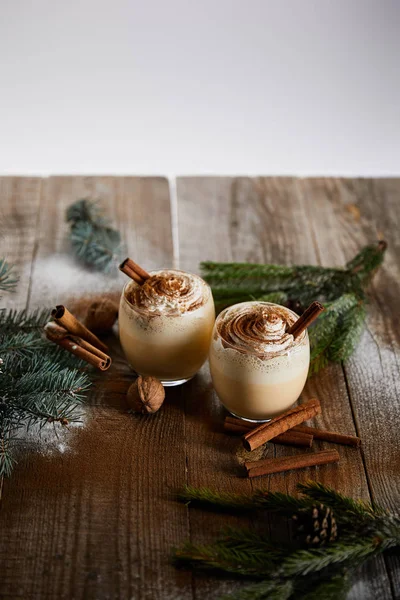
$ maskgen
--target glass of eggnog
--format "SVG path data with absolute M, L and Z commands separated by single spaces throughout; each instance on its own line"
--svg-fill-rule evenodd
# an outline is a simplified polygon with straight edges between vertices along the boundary
M 253 422 L 267 421 L 285 411 L 297 400 L 305 384 L 309 368 L 310 354 L 308 334 L 305 329 L 296 339 L 286 331 L 298 319 L 298 315 L 282 306 L 266 302 L 252 301 L 234 305 L 222 311 L 215 322 L 210 350 L 210 370 L 216 392 L 222 403 L 234 416 Z
M 166 386 L 173 386 L 181 384 L 192 378 L 204 363 L 208 355 L 215 318 L 215 310 L 211 289 L 203 279 L 196 275 L 174 269 L 165 269 L 150 272 L 150 277 L 141 285 L 132 280 L 125 285 L 121 298 L 119 314 L 119 334 L 122 347 L 128 361 L 135 371 L 141 375 L 149 375 L 157 378 Z

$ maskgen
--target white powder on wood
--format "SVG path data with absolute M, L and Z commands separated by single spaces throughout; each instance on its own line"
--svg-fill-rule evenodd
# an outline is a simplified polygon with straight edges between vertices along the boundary
M 69 300 L 79 298 L 83 296 L 114 293 L 120 293 L 127 279 L 123 274 L 118 272 L 115 276 L 95 271 L 89 268 L 84 268 L 71 256 L 59 254 L 55 254 L 46 258 L 37 260 L 33 266 L 30 301 L 30 309 L 46 306 L 50 307 L 57 304 L 67 304 Z M 28 266 L 21 277 L 30 278 L 30 270 Z
M 84 307 L 95 297 L 107 295 L 117 300 L 126 279 L 120 272 L 115 276 L 98 272 L 82 266 L 71 256 L 59 254 L 55 254 L 46 258 L 37 260 L 33 266 L 29 310 L 47 307 L 51 309 L 57 304 L 65 304 L 78 318 L 82 318 L 82 303 Z M 22 427 L 17 431 L 16 449 L 18 454 L 25 450 L 34 451 L 47 455 L 53 455 L 65 453 L 71 449 L 73 429 L 84 427 L 88 419 L 88 406 L 84 404 L 78 407 L 79 415 L 79 421 L 65 426 L 57 422 L 47 424 L 43 427 L 33 425 L 28 428 Z M 31 278 L 30 266 L 26 266 L 20 278 Z

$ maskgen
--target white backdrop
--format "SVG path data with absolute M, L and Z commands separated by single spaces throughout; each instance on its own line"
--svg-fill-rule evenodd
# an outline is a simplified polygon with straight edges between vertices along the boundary
M 0 173 L 87 173 L 132 174 L 305 174 L 400 175 L 400 1 L 394 0 L 90 0 L 0 0 Z

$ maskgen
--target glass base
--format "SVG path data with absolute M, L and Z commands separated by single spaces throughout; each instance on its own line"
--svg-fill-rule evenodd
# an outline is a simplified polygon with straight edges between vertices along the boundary
M 231 411 L 229 411 L 233 416 L 237 418 L 246 422 L 258 424 L 269 422 L 271 419 L 272 418 L 262 419 L 254 419 L 246 418 Z
M 195 375 L 191 376 L 192 377 L 176 380 L 160 380 L 160 381 L 164 387 L 172 387 L 176 386 L 181 385 L 191 380 L 194 376 Z M 130 369 L 134 372 L 137 377 L 141 375 L 140 373 L 139 373 L 129 364 Z
M 191 377 L 178 380 L 167 380 L 165 381 L 161 380 L 162 385 L 165 387 L 172 387 L 181 385 L 189 381 L 193 378 L 193 376 Z

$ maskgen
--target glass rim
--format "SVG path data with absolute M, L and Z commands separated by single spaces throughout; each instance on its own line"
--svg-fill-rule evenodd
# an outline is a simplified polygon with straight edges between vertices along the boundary
M 287 307 L 271 302 L 254 300 L 250 300 L 230 305 L 222 310 L 216 318 L 214 325 L 214 329 L 218 339 L 222 340 L 224 345 L 228 346 L 229 348 L 240 352 L 240 350 L 233 344 L 224 338 L 222 336 L 218 328 L 219 321 L 222 321 L 225 315 L 229 310 L 244 304 L 250 304 L 254 305 L 258 304 L 263 305 L 277 306 L 284 308 L 299 319 L 299 315 Z M 271 360 L 280 356 L 300 351 L 303 345 L 307 342 L 309 343 L 309 339 L 308 330 L 306 329 L 303 333 L 299 343 L 294 345 L 278 356 L 273 354 L 269 357 L 267 356 L 261 360 Z M 250 356 L 257 356 L 258 353 L 249 351 Z
M 180 269 L 164 267 L 166 268 L 159 268 L 147 271 L 151 275 L 163 271 L 170 271 L 176 273 L 181 273 L 195 277 L 201 280 L 204 284 L 207 290 L 208 294 L 206 301 L 197 308 L 191 311 L 188 311 L 184 313 L 174 314 L 169 314 L 153 311 L 155 312 L 150 312 L 146 309 L 142 309 L 130 302 L 126 295 L 127 288 L 136 282 L 134 280 L 130 279 L 124 284 L 121 296 L 131 310 L 140 314 L 152 317 L 162 316 L 176 318 L 195 313 L 202 308 L 203 308 L 212 296 L 212 291 L 210 286 L 200 275 Z

